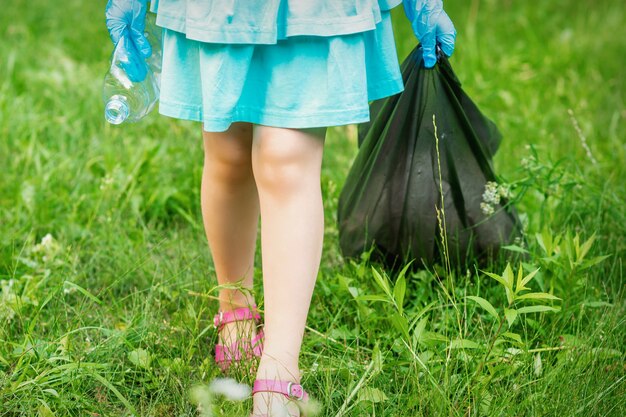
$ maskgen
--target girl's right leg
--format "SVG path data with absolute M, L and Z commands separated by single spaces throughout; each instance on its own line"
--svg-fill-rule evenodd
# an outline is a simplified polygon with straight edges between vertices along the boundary
M 248 290 L 252 290 L 257 229 L 260 209 L 259 200 L 251 163 L 252 125 L 248 123 L 233 123 L 226 132 L 203 132 L 204 146 L 204 164 L 201 189 L 201 201 L 203 221 L 218 280 L 219 285 L 241 282 L 242 287 Z M 221 311 L 231 311 L 239 307 L 249 306 L 255 302 L 250 292 L 233 289 L 222 289 L 219 294 L 219 305 Z M 253 321 L 229 323 L 220 334 L 220 344 L 231 344 L 240 339 L 244 334 L 246 338 L 255 336 Z

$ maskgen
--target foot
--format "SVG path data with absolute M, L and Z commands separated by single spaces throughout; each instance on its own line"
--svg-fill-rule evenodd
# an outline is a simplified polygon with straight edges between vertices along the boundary
M 261 354 L 263 339 L 262 330 L 258 328 L 260 322 L 260 318 L 257 314 L 256 306 L 253 303 L 250 308 L 234 307 L 221 309 L 214 319 L 215 324 L 218 329 L 218 344 L 216 347 L 215 358 L 222 371 L 227 372 L 243 367 L 247 368 L 253 374 L 256 370 L 256 365 Z
M 300 410 L 296 402 L 277 392 L 262 391 L 253 393 L 253 408 L 251 417 L 301 417 Z M 299 384 L 301 376 L 299 370 L 287 366 L 279 361 L 274 359 L 270 359 L 264 354 L 261 359 L 257 373 L 256 380 L 287 381 Z
M 242 340 L 252 340 L 257 334 L 257 323 L 253 320 L 245 320 L 243 321 L 239 321 L 223 324 L 221 328 L 218 332 L 218 344 L 229 346 Z M 220 310 L 224 312 L 229 310 Z

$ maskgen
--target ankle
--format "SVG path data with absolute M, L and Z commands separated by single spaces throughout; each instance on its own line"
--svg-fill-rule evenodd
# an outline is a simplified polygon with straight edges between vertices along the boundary
M 301 378 L 301 372 L 298 366 L 297 359 L 296 361 L 288 360 L 283 360 L 276 358 L 270 358 L 264 352 L 261 358 L 257 372 L 256 379 L 289 381 L 300 384 Z
M 256 304 L 254 297 L 251 293 L 246 294 L 238 290 L 225 289 L 220 291 L 219 296 L 219 307 L 220 311 L 234 311 L 235 309 L 244 307 L 253 308 Z

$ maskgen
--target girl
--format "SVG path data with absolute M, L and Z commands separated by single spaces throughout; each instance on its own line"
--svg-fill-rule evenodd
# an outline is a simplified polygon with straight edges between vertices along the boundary
M 277 416 L 286 406 L 290 415 L 300 416 L 298 404 L 309 396 L 300 384 L 298 360 L 309 306 L 321 258 L 324 226 L 320 173 L 326 127 L 369 121 L 368 101 L 395 94 L 403 90 L 389 12 L 403 0 L 155 0 L 150 9 L 157 13 L 157 24 L 164 28 L 160 114 L 202 122 L 205 155 L 201 194 L 204 225 L 219 284 L 241 283 L 241 289 L 222 289 L 219 295 L 219 312 L 214 319 L 220 335 L 215 358 L 224 371 L 235 365 L 252 366 L 246 359 L 260 356 L 253 391 L 253 416 Z M 145 75 L 143 60 L 151 54 L 150 46 L 143 35 L 147 0 L 109 0 L 106 8 L 107 24 L 113 43 L 124 37 L 128 60 L 124 67 L 131 79 L 140 81 Z M 436 45 L 451 56 L 456 33 L 439 0 L 404 0 L 404 8 L 418 39 L 422 42 L 426 67 L 434 66 Z M 259 318 L 251 291 L 259 214 L 262 220 L 261 240 L 265 322 L 263 330 L 257 330 Z

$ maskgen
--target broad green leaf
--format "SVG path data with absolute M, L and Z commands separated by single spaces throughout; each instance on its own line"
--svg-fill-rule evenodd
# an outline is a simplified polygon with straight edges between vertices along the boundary
M 505 288 L 505 292 L 507 299 L 508 305 L 512 305 L 514 301 L 514 297 L 513 290 L 512 290 L 507 287 Z
M 500 283 L 506 288 L 507 287 L 507 283 L 506 282 L 500 275 L 493 273 L 485 271 L 481 271 L 490 277 L 494 279 Z
M 375 279 L 380 288 L 384 291 L 387 296 L 391 298 L 391 292 L 388 280 L 387 278 L 382 276 L 373 266 L 372 268 L 372 272 Z
M 610 255 L 603 255 L 605 256 L 600 256 L 592 258 L 588 260 L 583 261 L 580 265 L 581 269 L 586 269 L 599 263 L 610 257 Z
M 376 388 L 369 387 L 365 387 L 358 391 L 358 395 L 357 402 L 365 401 L 369 401 L 374 403 L 385 402 L 388 398 L 384 392 Z
M 508 250 L 513 252 L 522 253 L 529 253 L 529 251 L 523 248 L 516 245 L 509 245 L 505 246 L 502 246 L 502 249 Z
M 405 265 L 398 275 L 398 279 L 401 278 L 406 277 L 406 272 L 411 265 L 414 261 L 415 260 L 411 260 Z
M 490 314 L 494 317 L 499 320 L 499 318 L 498 314 L 496 310 L 490 302 L 483 298 L 478 296 L 466 296 L 466 298 L 470 299 L 476 302 L 482 307 Z
M 507 283 L 507 288 L 513 291 L 514 279 L 514 274 L 510 264 L 508 262 L 507 265 L 502 275 L 503 280 Z
M 549 257 L 551 254 L 551 247 L 550 243 L 551 237 L 550 235 L 546 236 L 544 236 L 546 233 L 545 229 L 542 233 L 536 233 L 535 235 L 536 239 L 540 246 Z
M 613 307 L 614 305 L 610 303 L 603 301 L 593 301 L 589 302 L 584 302 L 582 306 L 594 308 L 601 307 Z
M 529 293 L 521 295 L 516 297 L 517 300 L 530 299 L 546 299 L 557 300 L 561 300 L 560 298 L 548 293 L 540 292 L 532 292 L 534 293 Z
M 596 234 L 594 231 L 593 235 L 579 248 L 578 246 L 576 251 L 577 253 L 577 260 L 580 261 L 584 259 L 591 247 L 596 238 Z
M 477 349 L 481 346 L 477 343 L 468 339 L 455 339 L 450 342 L 449 348 L 452 349 L 464 348 L 465 349 Z
M 150 369 L 151 358 L 149 353 L 145 350 L 140 348 L 132 351 L 128 353 L 128 357 L 129 361 L 138 367 L 146 369 Z
M 347 288 L 348 292 L 351 294 L 353 298 L 357 298 L 359 294 L 358 288 L 350 286 L 348 287 Z
M 520 261 L 520 264 L 518 269 L 517 278 L 515 286 L 515 294 L 516 294 L 522 289 L 521 284 L 521 283 L 523 276 L 523 268 Z
M 422 339 L 423 342 L 448 342 L 448 338 L 446 336 L 436 332 L 426 331 L 423 336 Z
M 410 339 L 408 328 L 408 323 L 407 319 L 398 313 L 395 313 L 391 315 L 390 319 L 392 323 L 396 328 L 398 330 L 401 332 L 405 340 L 409 343 Z
M 434 355 L 434 352 L 427 350 L 428 351 L 421 352 L 417 355 L 420 361 L 421 361 L 420 365 L 424 365 L 424 369 L 427 369 L 426 365 L 427 365 L 430 360 Z
M 54 389 L 52 388 L 47 388 L 49 389 L 44 389 L 41 391 L 49 394 L 57 398 L 60 398 L 60 396 L 58 392 Z
M 516 341 L 521 344 L 523 343 L 520 335 L 516 333 L 509 332 L 505 332 L 502 334 L 503 336 Z
M 402 273 L 397 280 L 394 286 L 394 290 L 393 294 L 396 305 L 399 312 L 403 315 L 403 306 L 405 294 L 406 286 L 406 282 L 405 278 Z
M 518 283 L 518 286 L 517 291 L 519 291 L 523 289 L 525 289 L 525 285 L 532 280 L 539 271 L 539 268 L 531 272 L 527 275 L 521 280 L 521 283 Z
M 517 311 L 519 314 L 523 314 L 539 312 L 544 312 L 551 311 L 556 312 L 561 310 L 559 309 L 561 308 L 542 305 L 539 305 L 535 306 L 530 306 L 518 308 Z
M 359 301 L 373 301 L 390 302 L 390 301 L 387 297 L 379 295 L 360 295 L 362 296 L 357 296 L 355 299 Z
M 509 263 L 507 266 L 502 276 L 492 273 L 484 271 L 483 272 L 500 283 L 504 286 L 507 299 L 509 305 L 511 305 L 514 299 L 513 294 L 513 274 Z
M 508 323 L 508 326 L 511 327 L 515 321 L 518 315 L 518 311 L 514 309 L 509 309 L 505 308 L 504 311 L 505 316 Z
M 510 347 L 505 350 L 505 351 L 508 355 L 512 357 L 522 354 L 523 352 L 522 350 L 517 348 L 511 347 Z
M 421 342 L 422 338 L 428 319 L 425 317 L 418 322 L 413 331 L 413 340 L 417 343 Z
M 559 244 L 561 239 L 560 234 L 555 237 L 552 235 L 551 231 L 546 228 L 542 232 L 535 235 L 538 243 L 544 250 L 547 256 L 552 256 Z
M 41 404 L 38 408 L 38 417 L 54 417 L 56 416 L 50 409 L 46 404 Z

